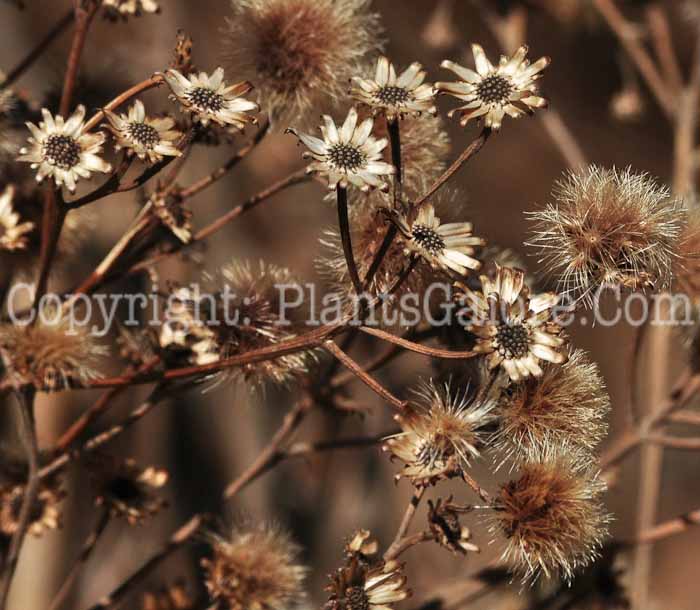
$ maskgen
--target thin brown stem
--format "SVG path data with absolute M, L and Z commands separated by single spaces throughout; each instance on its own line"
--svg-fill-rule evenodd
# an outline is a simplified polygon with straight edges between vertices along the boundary
M 91 606 L 90 610 L 105 610 L 117 607 L 126 596 L 134 589 L 165 559 L 188 542 L 194 539 L 199 532 L 204 522 L 204 516 L 197 514 L 192 517 L 171 536 L 161 550 L 153 556 L 109 594 L 96 604 Z
M 10 86 L 24 74 L 46 50 L 56 38 L 62 34 L 73 21 L 74 16 L 73 9 L 65 13 L 38 44 L 19 62 L 15 68 L 11 69 L 0 85 L 0 91 Z
M 337 203 L 339 228 L 343 250 L 350 278 L 357 295 L 361 295 L 363 292 L 362 286 L 354 256 L 348 213 L 347 190 L 338 184 L 337 191 Z
M 652 3 L 646 9 L 646 18 L 657 58 L 662 69 L 665 80 L 673 90 L 678 94 L 683 87 L 683 75 L 673 45 L 673 38 L 666 9 L 659 3 Z
M 70 110 L 77 81 L 82 56 L 89 28 L 96 13 L 100 5 L 99 2 L 89 1 L 87 8 L 83 7 L 82 3 L 76 0 L 74 11 L 75 28 L 71 48 L 69 54 L 59 110 L 59 114 L 64 117 L 68 116 Z
M 634 26 L 628 22 L 613 0 L 593 0 L 594 5 L 618 39 L 620 43 L 635 65 L 655 97 L 660 107 L 669 118 L 673 117 L 676 109 L 676 101 L 670 88 L 661 75 L 657 67 L 647 51 L 642 44 Z
M 18 407 L 20 423 L 20 436 L 26 452 L 28 467 L 27 480 L 17 521 L 17 527 L 11 538 L 7 555 L 4 561 L 2 579 L 0 583 L 0 610 L 5 610 L 11 585 L 24 539 L 29 526 L 34 507 L 39 491 L 39 454 L 34 413 L 34 390 L 22 389 L 15 392 Z
M 282 443 L 286 442 L 301 423 L 312 406 L 312 402 L 306 398 L 299 401 L 284 418 L 282 425 L 256 459 L 243 473 L 224 490 L 223 497 L 227 500 L 232 498 L 265 470 L 269 463 L 273 462 Z
M 462 166 L 465 163 L 478 153 L 483 147 L 491 134 L 491 128 L 485 127 L 480 134 L 463 152 L 455 161 L 436 181 L 430 188 L 415 204 L 416 207 L 419 207 L 435 194 L 444 184 L 452 178 Z
M 406 406 L 406 402 L 399 399 L 390 392 L 363 370 L 364 369 L 347 354 L 333 341 L 329 340 L 324 343 L 324 347 L 361 381 L 376 394 L 395 408 L 400 411 L 404 410 Z
M 683 514 L 683 515 L 655 526 L 641 533 L 631 544 L 649 544 L 654 543 L 674 535 L 680 534 L 693 527 L 700 525 L 700 509 Z
M 110 515 L 108 509 L 102 509 L 99 516 L 96 524 L 92 531 L 85 541 L 82 548 L 73 565 L 58 591 L 54 597 L 49 607 L 49 610 L 59 610 L 65 604 L 74 584 L 76 581 L 83 567 L 91 555 L 110 521 Z
M 388 342 L 393 343 L 407 350 L 426 356 L 445 359 L 467 359 L 479 356 L 479 353 L 471 351 L 455 351 L 436 348 L 433 348 L 398 337 L 388 332 L 375 328 L 365 326 L 361 327 L 362 332 L 376 337 Z
M 410 527 L 412 521 L 415 516 L 417 509 L 426 490 L 425 486 L 421 485 L 415 488 L 414 493 L 409 502 L 403 517 L 393 541 L 387 550 L 384 555 L 384 560 L 389 561 L 395 559 L 402 550 L 402 542 L 406 535 Z

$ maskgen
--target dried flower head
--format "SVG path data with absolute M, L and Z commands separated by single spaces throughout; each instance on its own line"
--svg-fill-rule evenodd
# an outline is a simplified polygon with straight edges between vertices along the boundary
M 120 17 L 124 19 L 134 16 L 139 16 L 145 13 L 149 14 L 160 13 L 160 8 L 158 3 L 153 0 L 103 0 L 102 4 L 105 16 L 110 19 L 115 19 Z
M 493 448 L 502 453 L 505 459 L 514 459 L 519 462 L 532 460 L 546 451 L 548 447 L 566 444 L 592 453 L 607 431 L 606 417 L 610 409 L 610 400 L 605 388 L 605 384 L 597 365 L 588 358 L 584 351 L 576 349 L 562 366 L 548 364 L 543 367 L 543 375 L 538 378 L 529 378 L 522 383 L 510 387 L 501 398 L 498 411 L 500 426 Z
M 203 72 L 186 76 L 172 68 L 166 71 L 164 75 L 165 80 L 171 89 L 174 98 L 182 105 L 183 109 L 191 114 L 194 120 L 206 127 L 211 122 L 224 126 L 228 125 L 242 131 L 247 123 L 257 124 L 257 120 L 247 113 L 259 111 L 259 106 L 255 103 L 242 97 L 253 89 L 253 85 L 246 81 L 229 86 L 224 82 L 224 70 L 219 67 L 210 76 Z
M 597 289 L 609 283 L 631 290 L 642 290 L 650 287 L 662 289 L 669 285 L 672 265 L 683 220 L 681 204 L 672 198 L 667 188 L 660 186 L 646 174 L 634 174 L 630 168 L 623 171 L 591 166 L 581 171 L 569 173 L 564 180 L 557 184 L 554 193 L 555 203 L 528 215 L 536 224 L 531 244 L 537 247 L 549 270 L 558 277 L 560 289 L 591 305 Z
M 455 505 L 452 501 L 452 495 L 445 502 L 439 497 L 435 503 L 428 499 L 429 510 L 428 519 L 430 530 L 439 544 L 453 553 L 464 555 L 468 552 L 480 552 L 479 547 L 471 542 L 471 533 L 468 527 L 460 524 L 459 516 L 471 511 L 471 507 Z
M 326 589 L 331 595 L 328 601 L 324 606 L 324 610 L 391 610 L 393 604 L 409 597 L 412 593 L 406 587 L 406 578 L 403 572 L 403 565 L 395 561 L 384 562 L 382 561 L 372 566 L 363 565 L 354 557 L 344 567 L 339 569 L 331 577 L 331 582 Z
M 518 119 L 528 113 L 533 113 L 535 109 L 546 107 L 548 102 L 545 98 L 539 96 L 535 81 L 542 76 L 541 72 L 550 64 L 549 57 L 542 57 L 532 64 L 526 59 L 528 46 L 521 46 L 511 58 L 502 56 L 497 66 L 491 64 L 480 45 L 473 43 L 472 47 L 476 68 L 476 72 L 448 60 L 442 62 L 442 67 L 450 70 L 463 80 L 455 82 L 439 82 L 434 85 L 437 92 L 450 94 L 466 103 L 451 111 L 448 116 L 452 116 L 457 112 L 460 116 L 460 124 L 465 127 L 470 120 L 483 116 L 485 126 L 495 131 L 499 130 L 505 114 Z
M 77 325 L 69 313 L 51 304 L 47 304 L 37 312 L 34 324 L 24 322 L 0 324 L 0 351 L 9 377 L 19 385 L 30 384 L 43 391 L 57 391 L 87 382 L 100 376 L 95 367 L 100 357 L 106 355 L 107 351 L 105 347 L 97 344 L 88 324 Z
M 378 541 L 372 536 L 369 530 L 362 529 L 357 531 L 345 546 L 345 554 L 348 560 L 355 558 L 360 562 L 367 566 L 376 561 L 379 549 Z
M 422 206 L 418 212 L 410 215 L 414 218 L 398 213 L 394 215 L 395 221 L 403 238 L 407 254 L 414 254 L 421 257 L 433 267 L 451 271 L 462 276 L 480 268 L 481 264 L 474 256 L 477 248 L 485 245 L 485 240 L 474 236 L 472 224 L 468 222 L 441 223 L 440 218 L 436 216 L 434 207 L 429 203 Z
M 196 365 L 204 365 L 218 361 L 220 357 L 218 344 L 213 330 L 208 328 L 206 314 L 201 304 L 199 295 L 185 287 L 177 287 L 170 293 L 161 323 L 159 339 L 160 347 L 167 351 L 167 355 L 176 359 L 184 358 L 190 363 Z
M 402 73 L 398 77 L 394 67 L 387 57 L 381 56 L 377 61 L 374 79 L 368 79 L 355 76 L 352 80 L 351 94 L 355 99 L 369 107 L 374 115 L 381 114 L 392 120 L 410 115 L 417 116 L 424 112 L 434 115 L 438 113 L 434 101 L 435 95 L 432 84 L 423 83 L 427 74 L 420 63 L 414 62 Z
M 327 177 L 329 190 L 333 190 L 337 187 L 347 188 L 351 184 L 365 191 L 375 188 L 386 190 L 388 186 L 383 177 L 395 174 L 394 166 L 382 160 L 382 152 L 388 144 L 387 138 L 377 139 L 371 136 L 374 122 L 372 118 L 367 118 L 358 125 L 358 114 L 356 108 L 351 108 L 340 130 L 329 115 L 323 115 L 324 125 L 320 127 L 323 140 L 307 134 L 299 133 L 290 127 L 287 131 L 294 134 L 310 151 L 303 154 L 304 158 L 310 158 L 314 160 L 307 168 L 307 173 L 316 173 Z
M 459 299 L 471 315 L 471 321 L 466 324 L 466 329 L 478 337 L 473 351 L 488 355 L 487 363 L 490 370 L 501 367 L 506 371 L 512 381 L 516 382 L 531 376 L 539 377 L 544 373 L 539 364 L 541 360 L 558 364 L 566 362 L 566 356 L 562 349 L 566 341 L 561 337 L 562 327 L 554 318 L 554 310 L 561 297 L 554 293 L 546 293 L 530 296 L 529 288 L 524 284 L 524 271 L 497 266 L 497 274 L 493 280 L 486 276 L 481 276 L 482 291 L 473 291 L 464 284 L 457 284 L 462 292 Z
M 361 72 L 369 55 L 378 50 L 381 31 L 378 15 L 369 11 L 371 0 L 236 0 L 232 2 L 233 16 L 227 21 L 228 29 L 225 38 L 228 66 L 232 72 L 255 82 L 259 93 L 259 102 L 274 124 L 288 125 L 291 121 L 304 127 L 311 109 L 328 111 L 340 101 L 347 99 L 347 84 L 351 77 Z
M 550 577 L 560 576 L 570 581 L 577 569 L 587 565 L 597 557 L 607 532 L 607 525 L 610 519 L 603 507 L 600 498 L 605 489 L 605 483 L 590 467 L 591 459 L 578 455 L 571 447 L 557 446 L 540 455 L 537 460 L 524 464 L 517 478 L 502 485 L 494 501 L 492 532 L 501 534 L 507 539 L 503 557 L 523 578 L 524 582 L 535 580 L 541 574 Z
M 168 472 L 151 466 L 142 469 L 133 459 L 122 460 L 105 454 L 91 454 L 88 465 L 95 492 L 95 505 L 104 507 L 112 518 L 124 518 L 129 525 L 140 525 L 160 511 L 165 505 L 165 501 L 156 492 L 168 482 Z
M 234 262 L 223 266 L 216 275 L 208 278 L 209 292 L 215 297 L 210 310 L 211 319 L 220 323 L 210 326 L 223 359 L 274 345 L 304 332 L 307 318 L 305 307 L 291 309 L 283 307 L 281 286 L 298 286 L 299 282 L 288 269 L 260 261 L 257 265 L 248 263 Z M 250 364 L 222 371 L 219 375 L 219 380 L 223 381 L 241 378 L 255 386 L 262 385 L 268 382 L 283 384 L 289 383 L 306 374 L 313 359 L 313 352 L 306 351 L 289 354 L 275 359 Z
M 54 117 L 46 108 L 42 109 L 43 121 L 37 126 L 30 122 L 25 123 L 32 134 L 28 139 L 30 146 L 21 149 L 18 161 L 30 163 L 32 168 L 37 170 L 36 181 L 41 182 L 47 177 L 52 177 L 58 186 L 65 185 L 72 193 L 76 188 L 76 182 L 81 178 L 89 179 L 93 172 L 109 173 L 112 169 L 110 164 L 104 161 L 100 156 L 105 139 L 103 132 L 93 134 L 85 132 L 85 106 L 79 105 L 73 115 L 66 121 L 60 116 Z
M 179 156 L 183 153 L 177 149 L 175 142 L 182 136 L 181 132 L 173 129 L 175 122 L 171 117 L 157 118 L 151 118 L 147 117 L 144 105 L 139 99 L 130 107 L 127 114 L 117 114 L 106 109 L 103 111 L 109 123 L 107 127 L 115 136 L 115 150 L 126 149 L 128 153 L 137 155 L 140 160 L 146 160 L 152 164 L 161 161 L 164 156 Z
M 20 222 L 20 216 L 13 207 L 13 202 L 15 193 L 15 189 L 12 185 L 8 185 L 0 196 L 0 250 L 6 250 L 11 251 L 27 249 L 28 239 L 27 234 L 31 232 L 34 228 L 34 223 L 30 222 Z
M 0 471 L 0 537 L 11 537 L 16 531 L 19 526 L 19 516 L 23 502 L 28 470 L 27 466 L 13 456 L 3 455 L 2 464 Z M 34 504 L 31 508 L 28 533 L 39 538 L 46 530 L 54 530 L 61 526 L 59 504 L 65 496 L 60 479 L 52 476 L 40 479 L 39 490 Z
M 479 446 L 482 440 L 480 431 L 492 418 L 494 403 L 489 399 L 474 398 L 467 395 L 467 391 L 452 393 L 449 382 L 437 387 L 432 380 L 421 384 L 415 392 L 416 400 L 411 403 L 404 413 L 395 416 L 396 421 L 400 424 L 402 432 L 388 438 L 383 448 L 404 463 L 404 469 L 396 478 L 407 477 L 415 484 L 433 483 L 443 478 L 459 475 L 463 468 L 470 466 L 471 460 L 479 456 Z
M 287 610 L 297 605 L 305 596 L 303 584 L 308 569 L 298 563 L 299 549 L 290 539 L 287 534 L 275 528 L 261 525 L 234 530 L 228 539 L 209 532 L 207 536 L 212 548 L 212 558 L 202 560 L 207 590 L 217 610 Z

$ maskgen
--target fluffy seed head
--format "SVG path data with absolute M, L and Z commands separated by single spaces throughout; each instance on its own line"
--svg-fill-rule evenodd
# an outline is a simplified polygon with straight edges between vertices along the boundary
M 370 11 L 371 0 L 234 0 L 233 15 L 227 22 L 225 38 L 228 69 L 242 79 L 249 79 L 255 83 L 261 106 L 274 122 L 284 127 L 292 123 L 298 126 L 312 108 L 317 113 L 348 97 L 348 84 L 351 77 L 361 73 L 369 55 L 379 50 L 381 31 L 378 15 Z
M 548 577 L 562 577 L 570 581 L 575 571 L 597 558 L 610 520 L 600 500 L 606 484 L 589 468 L 590 458 L 583 457 L 567 445 L 549 449 L 535 460 L 523 465 L 517 478 L 502 485 L 494 501 L 494 513 L 491 531 L 504 537 L 507 543 L 502 557 L 522 576 L 524 582 L 532 582 L 541 575 Z
M 568 444 L 592 453 L 607 431 L 606 416 L 610 409 L 610 402 L 603 379 L 596 364 L 589 359 L 583 350 L 575 350 L 563 365 L 544 364 L 543 375 L 538 378 L 530 377 L 521 383 L 510 386 L 503 395 L 498 410 L 500 425 L 493 447 L 503 455 L 503 462 L 511 458 L 517 462 L 531 461 L 551 447 Z
M 481 430 L 492 418 L 493 403 L 489 400 L 478 400 L 468 396 L 466 391 L 462 393 L 452 391 L 449 382 L 439 387 L 431 381 L 420 384 L 415 393 L 416 399 L 403 414 L 395 416 L 403 431 L 387 439 L 384 449 L 406 464 L 402 474 L 415 482 L 431 482 L 457 474 L 479 455 L 481 440 Z
M 288 269 L 260 262 L 256 265 L 236 262 L 226 265 L 213 277 L 209 278 L 212 289 L 207 292 L 215 295 L 213 318 L 221 323 L 210 327 L 220 348 L 221 357 L 225 358 L 270 346 L 291 338 L 304 331 L 306 313 L 302 307 L 284 311 L 280 301 L 281 291 L 278 286 L 300 285 Z M 291 354 L 272 360 L 252 364 L 224 371 L 220 375 L 221 380 L 233 379 L 242 375 L 244 379 L 254 385 L 270 382 L 281 384 L 288 383 L 306 373 L 312 360 L 312 354 L 308 352 Z
M 69 315 L 52 306 L 47 306 L 38 313 L 35 324 L 24 325 L 8 323 L 0 326 L 0 353 L 10 377 L 20 384 L 32 384 L 44 391 L 57 391 L 70 387 L 75 383 L 83 383 L 98 377 L 99 373 L 94 368 L 100 356 L 106 355 L 106 347 L 96 344 L 94 337 L 90 333 L 90 325 L 74 325 Z
M 528 216 L 535 222 L 535 232 L 531 244 L 539 248 L 542 259 L 559 279 L 560 289 L 591 305 L 596 291 L 601 285 L 612 284 L 631 290 L 650 288 L 663 289 L 669 284 L 676 243 L 682 226 L 683 216 L 680 203 L 670 197 L 669 189 L 659 185 L 646 174 L 634 174 L 630 168 L 623 171 L 592 166 L 582 171 L 570 173 L 555 186 L 554 203 Z
M 286 534 L 275 528 L 261 525 L 234 530 L 229 539 L 210 532 L 207 537 L 212 549 L 212 557 L 202 561 L 207 589 L 218 610 L 287 610 L 297 605 L 304 597 L 303 581 L 308 570 L 298 563 L 299 549 Z

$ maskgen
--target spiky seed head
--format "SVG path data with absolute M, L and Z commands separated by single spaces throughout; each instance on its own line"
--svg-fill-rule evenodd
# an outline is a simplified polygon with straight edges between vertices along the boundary
M 30 384 L 44 391 L 57 391 L 100 377 L 96 367 L 101 357 L 107 355 L 107 349 L 96 342 L 89 325 L 75 324 L 70 311 L 64 311 L 50 303 L 37 312 L 35 324 L 16 323 L 7 323 L 0 326 L 0 353 L 10 377 L 20 384 Z
M 532 582 L 542 575 L 549 577 L 562 577 L 569 582 L 576 571 L 596 559 L 606 535 L 610 517 L 605 511 L 600 498 L 605 489 L 605 483 L 591 467 L 591 458 L 576 452 L 574 448 L 565 445 L 549 448 L 534 460 L 523 465 L 516 478 L 502 485 L 493 502 L 494 511 L 491 532 L 505 538 L 505 547 L 502 557 L 521 576 L 524 582 Z
M 224 266 L 214 275 L 207 278 L 208 293 L 214 295 L 212 318 L 220 323 L 210 327 L 223 359 L 273 345 L 292 338 L 305 331 L 308 316 L 305 306 L 294 308 L 284 308 L 282 303 L 283 287 L 302 286 L 288 269 L 260 261 L 257 264 L 235 261 Z M 269 382 L 279 384 L 290 383 L 307 373 L 314 359 L 313 351 L 305 351 L 224 371 L 219 376 L 220 381 L 242 378 L 254 386 L 259 386 Z
M 571 172 L 555 186 L 554 201 L 541 210 L 527 214 L 535 224 L 534 235 L 530 244 L 538 248 L 543 261 L 559 281 L 560 289 L 590 306 L 599 287 L 608 283 L 628 290 L 663 289 L 669 285 L 675 249 L 684 219 L 681 202 L 671 197 L 668 189 L 658 184 L 647 174 L 634 173 L 630 168 L 623 170 L 607 169 L 594 165 L 577 172 Z
M 371 0 L 235 0 L 232 5 L 233 13 L 227 24 L 224 40 L 228 69 L 242 79 L 248 79 L 255 83 L 260 105 L 274 123 L 285 129 L 290 124 L 302 127 L 301 121 L 310 119 L 309 112 L 313 108 L 314 119 L 321 112 L 348 98 L 349 81 L 351 77 L 364 72 L 363 68 L 381 45 L 381 28 L 378 15 L 370 11 Z
M 235 529 L 226 539 L 213 531 L 206 534 L 212 553 L 211 557 L 202 560 L 206 587 L 217 610 L 288 610 L 299 604 L 305 597 L 303 585 L 307 569 L 298 563 L 299 547 L 293 543 L 287 534 L 275 527 L 264 525 L 255 525 Z
M 566 444 L 571 445 L 592 453 L 607 431 L 606 418 L 610 410 L 610 400 L 598 367 L 583 351 L 577 349 L 569 356 L 569 360 L 561 365 L 545 364 L 543 375 L 538 378 L 530 378 L 519 384 L 513 384 L 503 394 L 498 406 L 499 428 L 492 447 L 503 456 L 503 461 L 512 460 L 516 463 L 531 461 L 551 447 Z
M 480 455 L 479 449 L 482 441 L 481 431 L 492 419 L 493 402 L 489 399 L 481 400 L 468 395 L 467 391 L 454 391 L 448 383 L 437 385 L 431 380 L 420 384 L 414 392 L 415 398 L 406 411 L 395 418 L 402 428 L 401 432 L 387 439 L 384 449 L 405 464 L 403 471 L 398 477 L 405 476 L 417 484 L 432 483 L 443 478 L 457 475 Z

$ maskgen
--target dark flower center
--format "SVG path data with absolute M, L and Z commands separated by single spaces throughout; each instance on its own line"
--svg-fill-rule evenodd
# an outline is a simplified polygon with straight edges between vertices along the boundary
M 346 606 L 348 610 L 369 610 L 370 606 L 369 600 L 363 586 L 351 586 L 346 589 L 345 596 L 347 604 Z
M 389 105 L 398 106 L 409 101 L 410 97 L 409 93 L 405 88 L 393 86 L 384 86 L 374 95 L 382 104 Z
M 222 96 L 211 89 L 203 87 L 198 87 L 189 91 L 187 95 L 191 102 L 200 109 L 213 112 L 217 112 L 221 111 L 225 103 L 223 96 Z
M 498 328 L 496 337 L 500 353 L 507 358 L 521 358 L 527 356 L 529 349 L 529 332 L 525 325 L 518 323 L 513 324 L 501 323 Z
M 44 145 L 44 157 L 48 163 L 64 170 L 68 170 L 77 165 L 80 161 L 81 147 L 74 139 L 68 136 L 53 134 L 47 139 Z
M 152 126 L 142 122 L 131 122 L 128 127 L 128 132 L 130 136 L 134 141 L 148 149 L 152 149 L 159 143 L 160 139 L 158 131 Z
M 328 153 L 328 157 L 333 165 L 341 169 L 353 171 L 362 167 L 366 161 L 365 155 L 356 147 L 346 144 L 341 143 L 331 147 Z
M 440 253 L 445 247 L 445 243 L 441 236 L 434 230 L 424 225 L 417 224 L 413 226 L 412 232 L 412 236 L 416 243 L 417 243 L 429 253 L 434 255 Z
M 493 74 L 484 78 L 477 86 L 477 94 L 480 100 L 485 103 L 505 103 L 513 90 L 513 86 L 510 80 L 503 76 L 497 74 Z

